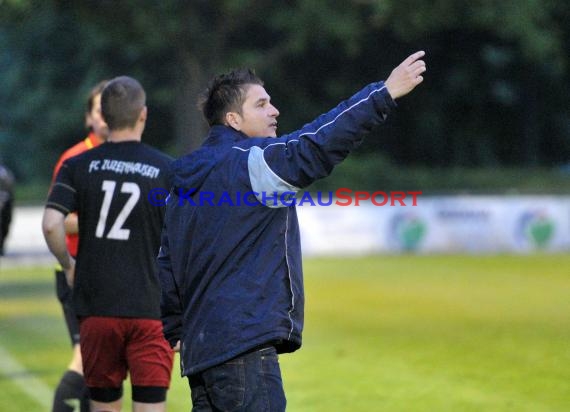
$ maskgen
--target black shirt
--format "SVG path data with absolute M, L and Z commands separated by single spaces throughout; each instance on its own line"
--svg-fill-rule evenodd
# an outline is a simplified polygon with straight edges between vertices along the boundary
M 45 206 L 67 213 L 77 211 L 79 219 L 79 244 L 73 293 L 73 302 L 78 316 L 104 316 L 160 319 L 160 288 L 157 276 L 156 256 L 159 250 L 164 208 L 157 205 L 152 196 L 158 190 L 170 188 L 170 157 L 137 140 L 117 143 L 107 143 L 68 160 L 62 166 Z

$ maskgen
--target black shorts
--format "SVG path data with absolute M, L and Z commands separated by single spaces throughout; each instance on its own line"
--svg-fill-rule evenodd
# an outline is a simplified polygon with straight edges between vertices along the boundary
M 79 324 L 78 319 L 72 306 L 72 289 L 68 286 L 64 272 L 56 269 L 55 273 L 56 277 L 56 291 L 57 297 L 61 304 L 67 327 L 70 337 L 72 345 L 79 344 Z

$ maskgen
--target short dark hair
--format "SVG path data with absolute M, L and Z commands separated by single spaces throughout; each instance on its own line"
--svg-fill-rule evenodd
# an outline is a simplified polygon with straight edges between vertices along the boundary
M 224 124 L 224 119 L 227 112 L 234 111 L 241 114 L 241 109 L 245 100 L 247 91 L 249 85 L 264 85 L 263 81 L 258 77 L 252 69 L 246 68 L 234 69 L 227 73 L 216 76 L 209 83 L 207 88 L 199 98 L 198 105 L 209 125 Z
M 101 101 L 102 115 L 110 130 L 119 130 L 135 126 L 141 111 L 145 107 L 146 99 L 145 91 L 139 82 L 133 78 L 126 76 L 121 76 L 115 78 L 108 82 L 101 95 Z

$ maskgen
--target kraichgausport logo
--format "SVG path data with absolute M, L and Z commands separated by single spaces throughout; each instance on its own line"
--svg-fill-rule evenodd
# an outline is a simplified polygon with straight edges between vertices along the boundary
M 378 191 L 356 191 L 346 188 L 340 188 L 335 191 L 311 193 L 307 191 L 301 192 L 257 192 L 253 191 L 241 192 L 224 192 L 218 193 L 193 189 L 176 188 L 171 191 L 163 188 L 153 188 L 148 195 L 148 201 L 154 206 L 164 206 L 173 202 L 179 206 L 187 205 L 204 207 L 208 206 L 221 207 L 257 206 L 261 205 L 274 208 L 282 207 L 301 206 L 359 206 L 364 203 L 370 203 L 375 206 L 417 206 L 418 196 L 422 195 L 422 191 L 394 191 L 390 192 Z

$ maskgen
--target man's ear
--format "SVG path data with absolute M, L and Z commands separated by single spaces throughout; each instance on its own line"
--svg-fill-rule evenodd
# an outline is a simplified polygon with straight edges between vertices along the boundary
M 140 113 L 139 118 L 140 121 L 146 122 L 147 118 L 148 110 L 147 111 L 147 106 L 144 106 Z
M 91 121 L 91 114 L 88 112 L 86 112 L 84 117 L 85 121 L 85 128 L 87 129 L 91 129 L 92 126 Z
M 235 112 L 227 112 L 225 116 L 226 125 L 227 125 L 239 131 L 241 128 L 241 119 L 239 114 Z

